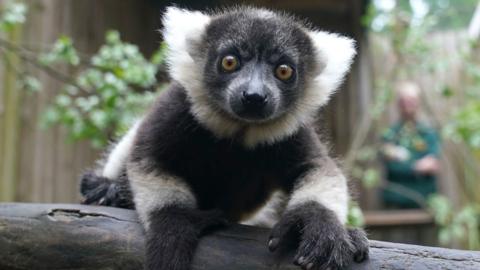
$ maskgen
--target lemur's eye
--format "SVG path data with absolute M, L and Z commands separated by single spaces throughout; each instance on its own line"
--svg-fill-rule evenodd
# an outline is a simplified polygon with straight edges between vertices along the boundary
M 233 55 L 228 55 L 224 57 L 223 58 L 221 62 L 222 68 L 225 70 L 223 71 L 230 72 L 235 71 L 238 67 L 239 66 L 239 62 L 237 57 Z
M 282 64 L 278 66 L 277 67 L 275 70 L 275 74 L 277 78 L 283 81 L 286 81 L 290 79 L 293 75 L 293 68 L 286 64 Z

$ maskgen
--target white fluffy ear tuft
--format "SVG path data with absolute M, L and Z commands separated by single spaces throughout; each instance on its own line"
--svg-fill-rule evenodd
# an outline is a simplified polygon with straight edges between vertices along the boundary
M 209 22 L 210 22 L 210 17 L 198 11 L 191 11 L 174 7 L 168 7 L 162 19 L 164 29 L 163 32 L 163 36 L 165 41 L 171 49 L 176 50 L 185 49 L 189 41 L 200 38 Z
M 317 60 L 324 65 L 324 69 L 318 75 L 314 80 L 315 88 L 321 88 L 315 91 L 322 91 L 322 105 L 328 101 L 330 95 L 339 87 L 351 65 L 353 58 L 356 53 L 355 44 L 354 40 L 337 34 L 320 31 L 311 31 L 309 34 L 317 51 Z
M 175 80 L 182 83 L 189 78 L 183 78 L 197 71 L 190 70 L 194 66 L 194 61 L 191 55 L 191 45 L 200 41 L 205 30 L 210 21 L 210 16 L 198 11 L 191 11 L 174 7 L 168 7 L 163 17 L 163 37 L 168 47 L 167 60 L 171 77 Z M 188 85 L 183 86 L 188 87 Z

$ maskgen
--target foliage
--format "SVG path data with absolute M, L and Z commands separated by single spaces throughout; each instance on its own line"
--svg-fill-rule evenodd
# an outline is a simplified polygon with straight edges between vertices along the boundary
M 475 48 L 475 44 L 471 44 L 472 46 L 469 51 L 464 53 L 463 57 L 463 61 L 465 69 L 465 79 L 468 83 L 465 85 L 467 97 L 469 101 L 455 111 L 452 119 L 444 130 L 445 136 L 453 138 L 456 142 L 465 142 L 473 149 L 480 150 L 480 68 L 480 59 L 477 54 L 479 53 L 478 48 Z
M 445 137 L 449 137 L 457 141 L 461 141 L 465 142 L 472 148 L 476 149 L 480 149 L 480 104 L 479 100 L 471 100 L 456 112 L 453 117 L 453 121 L 449 123 L 444 130 Z
M 157 82 L 155 77 L 158 71 L 159 65 L 163 60 L 163 48 L 153 60 L 146 60 L 136 46 L 122 42 L 117 31 L 109 31 L 106 35 L 106 42 L 95 55 L 91 57 L 89 67 L 81 71 L 77 76 L 73 84 L 67 85 L 44 115 L 43 123 L 47 125 L 59 123 L 67 127 L 71 138 L 75 140 L 84 139 L 90 139 L 94 146 L 99 147 L 105 145 L 112 136 L 117 136 L 123 133 L 134 122 L 137 115 L 144 111 L 145 106 L 151 103 L 155 96 L 155 92 L 144 92 L 137 89 L 146 89 L 154 87 Z M 74 66 L 78 65 L 80 61 L 71 41 L 68 37 L 61 37 L 54 45 L 51 51 L 40 56 L 41 61 L 46 65 L 50 65 L 54 63 L 66 63 Z
M 44 65 L 49 65 L 61 62 L 65 62 L 71 65 L 76 66 L 80 64 L 80 59 L 73 45 L 72 40 L 66 36 L 62 36 L 53 44 L 50 52 L 40 55 L 39 60 Z
M 425 37 L 432 32 L 453 29 L 466 28 L 478 1 L 474 0 L 449 1 L 423 0 L 402 1 L 398 0 L 375 0 L 370 7 L 363 21 L 376 35 L 380 35 L 388 40 L 397 63 L 395 68 L 387 78 L 380 78 L 375 81 L 375 97 L 372 111 L 369 117 L 366 134 L 379 134 L 382 127 L 380 126 L 382 113 L 392 99 L 392 90 L 396 81 L 409 80 L 423 76 L 431 76 L 435 70 L 448 70 L 450 64 L 448 57 L 442 58 L 437 57 L 434 45 Z M 459 240 L 467 247 L 473 249 L 480 249 L 479 223 L 480 213 L 480 197 L 475 194 L 478 189 L 480 176 L 475 168 L 480 161 L 480 85 L 480 61 L 478 49 L 472 44 L 466 44 L 466 50 L 459 49 L 459 53 L 463 54 L 464 74 L 462 89 L 453 89 L 448 85 L 442 85 L 436 90 L 446 98 L 450 98 L 457 93 L 464 92 L 467 96 L 465 104 L 460 104 L 453 108 L 450 118 L 446 123 L 436 123 L 444 126 L 442 134 L 445 140 L 453 139 L 457 143 L 468 147 L 465 165 L 463 169 L 466 179 L 462 182 L 465 196 L 463 205 L 457 210 L 446 197 L 439 195 L 430 196 L 427 201 L 428 209 L 434 215 L 436 224 L 440 227 L 439 239 L 442 244 L 448 244 Z M 363 144 L 357 143 L 357 148 L 351 151 L 356 153 L 351 166 L 355 177 L 362 180 L 365 187 L 378 186 L 379 174 L 374 172 L 378 170 L 374 165 L 380 145 L 378 141 L 365 142 L 368 135 L 364 135 Z
M 440 195 L 432 195 L 428 201 L 429 206 L 434 216 L 436 224 L 439 226 L 439 239 L 440 243 L 446 245 L 455 240 L 462 240 L 467 241 L 467 246 L 471 249 L 480 249 L 479 241 L 480 215 L 479 217 L 480 209 L 480 205 L 476 204 L 468 204 L 459 211 L 455 211 L 447 198 Z
M 5 5 L 0 7 L 0 32 L 7 32 L 11 31 L 18 25 L 24 23 L 26 19 L 25 15 L 27 10 L 27 6 L 23 3 L 12 1 L 6 1 Z
M 351 201 L 349 207 L 347 219 L 347 222 L 348 226 L 356 227 L 360 227 L 364 226 L 364 222 L 365 224 L 363 213 L 361 209 L 358 204 L 358 203 Z
M 156 76 L 163 64 L 165 47 L 161 46 L 150 59 L 146 59 L 135 45 L 123 42 L 120 38 L 120 34 L 116 31 L 110 31 L 106 33 L 105 43 L 96 54 L 90 57 L 81 57 L 75 48 L 72 39 L 67 36 L 62 36 L 45 52 L 38 52 L 17 44 L 13 44 L 6 40 L 0 39 L 0 51 L 17 54 L 23 61 L 20 65 L 14 67 L 18 72 L 20 87 L 30 92 L 37 92 L 41 90 L 42 86 L 39 79 L 23 67 L 28 65 L 39 69 L 63 83 L 62 90 L 56 96 L 52 104 L 41 116 L 41 124 L 45 127 L 59 124 L 65 127 L 72 141 L 88 139 L 94 147 L 102 147 L 111 139 L 124 133 L 135 120 L 138 114 L 144 111 L 154 99 L 158 88 L 163 86 L 157 82 Z M 18 2 L 11 1 L 6 3 L 0 14 L 0 32 L 8 33 L 25 22 L 26 5 Z M 69 74 L 61 71 L 69 69 Z

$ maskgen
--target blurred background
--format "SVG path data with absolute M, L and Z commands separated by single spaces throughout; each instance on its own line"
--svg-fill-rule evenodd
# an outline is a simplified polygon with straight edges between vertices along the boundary
M 331 143 L 332 154 L 340 159 L 350 178 L 357 204 L 352 202 L 349 221 L 353 226 L 366 226 L 371 239 L 480 250 L 480 5 L 478 0 L 279 0 L 239 1 L 257 6 L 287 11 L 310 21 L 316 27 L 350 36 L 357 41 L 358 53 L 349 76 L 332 101 L 319 114 L 317 126 L 322 137 Z M 104 149 L 124 132 L 136 117 L 143 112 L 168 82 L 164 62 L 164 48 L 158 31 L 161 27 L 160 17 L 165 7 L 174 3 L 182 7 L 205 10 L 239 3 L 232 0 L 171 1 L 151 0 L 0 0 L 0 201 L 79 203 L 78 178 L 84 169 L 93 167 Z

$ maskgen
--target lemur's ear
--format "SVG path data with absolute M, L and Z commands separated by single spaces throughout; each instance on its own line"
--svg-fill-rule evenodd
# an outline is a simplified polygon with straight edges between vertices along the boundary
M 339 87 L 351 65 L 353 58 L 356 53 L 355 44 L 354 40 L 337 34 L 320 31 L 310 31 L 309 34 L 312 40 L 317 53 L 317 60 L 323 68 L 319 73 L 314 80 L 315 87 L 320 89 L 316 91 L 322 91 L 322 99 L 321 103 L 324 104 L 328 101 L 329 96 Z
M 198 11 L 191 11 L 174 7 L 168 7 L 162 18 L 163 26 L 163 38 L 167 45 L 168 49 L 166 58 L 170 73 L 171 76 L 178 81 L 183 81 L 182 78 L 175 78 L 178 76 L 183 76 L 180 74 L 192 74 L 184 68 L 190 69 L 194 66 L 193 59 L 191 54 L 194 53 L 192 44 L 197 44 L 200 42 L 206 28 L 210 21 L 210 16 Z
M 198 41 L 201 37 L 206 27 L 210 21 L 210 16 L 198 11 L 191 11 L 171 6 L 167 8 L 163 16 L 163 34 L 164 40 L 170 48 L 172 50 L 188 50 L 188 45 L 193 41 Z

